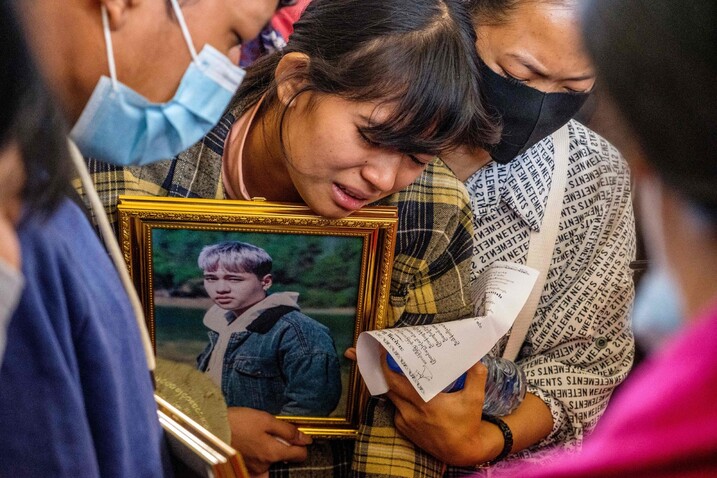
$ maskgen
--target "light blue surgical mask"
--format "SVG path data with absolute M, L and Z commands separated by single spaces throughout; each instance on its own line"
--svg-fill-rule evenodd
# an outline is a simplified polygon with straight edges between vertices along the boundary
M 657 267 L 649 270 L 641 280 L 636 295 L 632 316 L 633 328 L 636 339 L 646 351 L 656 350 L 681 327 L 683 312 L 682 300 L 677 285 L 672 278 L 670 273 L 664 268 Z
M 164 159 L 170 159 L 199 141 L 218 121 L 244 77 L 245 71 L 235 65 L 224 55 L 208 44 L 197 54 L 177 0 L 171 2 L 192 58 L 192 62 L 185 73 L 173 98 L 165 103 L 153 103 L 117 80 L 113 51 L 106 8 L 102 5 L 102 19 L 111 78 L 102 76 L 70 135 L 84 155 L 122 166 L 141 165 Z
M 684 313 L 683 298 L 668 261 L 668 251 L 665 241 L 665 225 L 663 221 L 663 186 L 658 178 L 643 178 L 637 183 L 639 204 L 645 243 L 650 260 L 650 268 L 640 282 L 636 295 L 632 316 L 634 334 L 637 341 L 648 352 L 658 348 L 681 327 Z
M 2 363 L 6 344 L 7 330 L 11 319 L 20 299 L 23 290 L 24 282 L 24 277 L 21 271 L 12 266 L 2 259 L 0 259 L 0 366 Z

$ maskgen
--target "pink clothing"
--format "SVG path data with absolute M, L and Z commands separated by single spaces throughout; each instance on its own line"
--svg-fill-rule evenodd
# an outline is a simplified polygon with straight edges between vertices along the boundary
M 225 146 L 222 161 L 222 181 L 227 197 L 231 199 L 239 199 L 250 200 L 252 199 L 246 188 L 243 177 L 243 151 L 250 127 L 259 108 L 264 98 L 263 95 L 260 100 L 239 118 L 235 121 L 225 142 Z M 229 157 L 229 150 L 236 151 L 238 154 L 233 158 Z M 234 188 L 233 184 L 237 185 L 238 191 Z
M 281 35 L 287 42 L 293 30 L 293 25 L 299 18 L 301 14 L 310 2 L 310 0 L 297 0 L 297 2 L 292 6 L 279 9 L 274 15 L 271 20 L 272 27 L 281 34 Z
M 717 302 L 700 318 L 634 371 L 621 390 L 617 393 L 594 433 L 586 439 L 582 453 L 560 457 L 551 465 L 517 470 L 515 476 L 531 478 L 592 477 L 627 476 L 631 478 L 646 477 L 717 477 Z

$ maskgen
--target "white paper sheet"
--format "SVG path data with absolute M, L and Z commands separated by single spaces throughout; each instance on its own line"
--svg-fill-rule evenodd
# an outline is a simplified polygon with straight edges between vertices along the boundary
M 479 277 L 478 298 L 476 309 L 476 317 L 437 324 L 362 332 L 357 340 L 357 359 L 359 370 L 371 394 L 377 396 L 389 390 L 379 361 L 383 347 L 390 353 L 421 397 L 427 402 L 485 355 L 510 328 L 526 301 L 538 276 L 538 271 L 529 267 L 509 262 L 496 262 Z

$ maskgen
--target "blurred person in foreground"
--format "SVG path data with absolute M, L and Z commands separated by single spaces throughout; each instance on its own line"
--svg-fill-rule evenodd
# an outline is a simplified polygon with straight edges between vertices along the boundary
M 4 256 L 17 267 L 20 263 L 24 282 L 16 309 L 7 324 L 7 345 L 0 372 L 0 476 L 105 477 L 117 476 L 160 477 L 168 473 L 165 449 L 146 360 L 133 310 L 115 269 L 81 209 L 67 198 L 72 170 L 67 147 L 64 123 L 34 68 L 8 1 L 0 1 L 0 125 L 1 237 Z M 4 278 L 1 284 L 5 292 L 8 283 Z
M 584 38 L 617 113 L 632 131 L 636 142 L 624 149 L 634 172 L 651 266 L 672 279 L 674 303 L 682 304 L 682 327 L 632 374 L 595 431 L 586 441 L 582 454 L 571 457 L 557 456 L 553 466 L 516 471 L 516 476 L 531 477 L 698 477 L 717 476 L 717 408 L 713 402 L 717 392 L 717 281 L 713 278 L 717 265 L 717 49 L 717 5 L 711 0 L 676 2 L 665 0 L 597 0 L 589 2 L 583 17 Z

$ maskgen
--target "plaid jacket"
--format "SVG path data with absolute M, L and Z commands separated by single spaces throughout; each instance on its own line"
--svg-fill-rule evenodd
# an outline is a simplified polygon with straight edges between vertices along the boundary
M 473 232 L 469 199 L 465 187 L 441 161 L 436 159 L 412 185 L 402 191 L 382 200 L 377 204 L 397 206 L 399 218 L 394 267 L 392 274 L 388 326 L 424 324 L 467 317 L 472 313 L 472 289 L 470 275 Z M 223 199 L 225 195 L 221 175 L 221 162 L 225 141 L 232 124 L 248 106 L 237 100 L 230 108 L 215 128 L 199 142 L 173 159 L 158 162 L 148 166 L 120 168 L 93 160 L 88 160 L 89 169 L 101 199 L 113 224 L 117 223 L 117 202 L 119 194 Z M 353 469 L 360 474 L 366 472 L 395 476 L 415 476 L 408 471 L 415 466 L 439 469 L 442 464 L 416 450 L 413 445 L 399 437 L 393 427 L 393 409 L 383 401 L 371 399 L 356 444 Z M 271 476 L 348 476 L 354 440 L 338 440 L 323 442 L 317 440 L 310 448 L 310 457 L 304 464 L 274 466 Z M 78 180 L 76 187 L 83 197 L 83 192 Z

